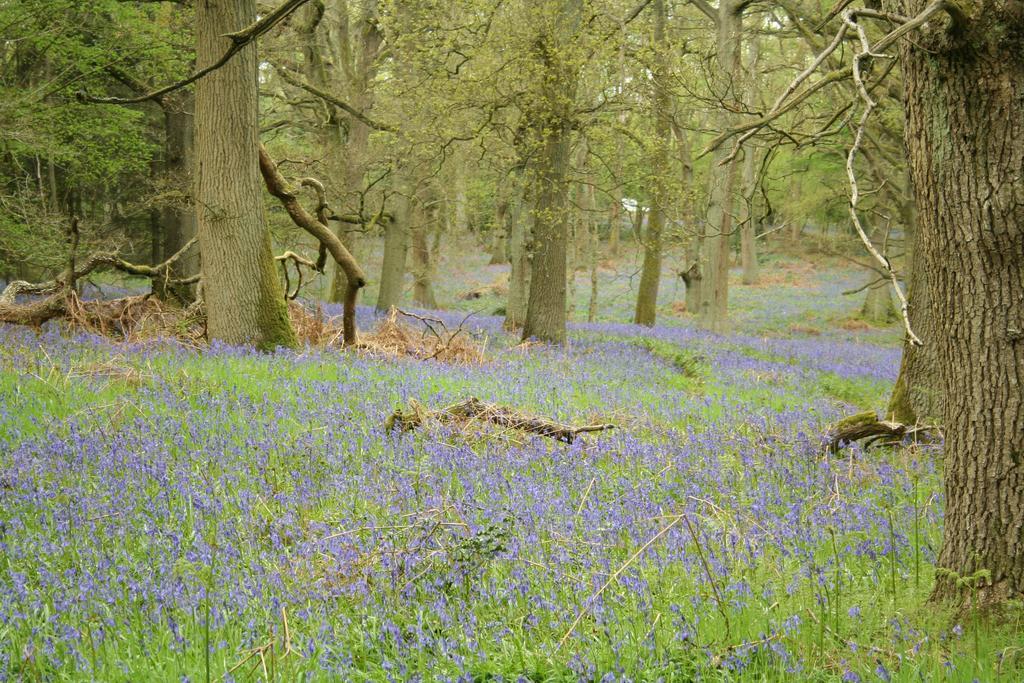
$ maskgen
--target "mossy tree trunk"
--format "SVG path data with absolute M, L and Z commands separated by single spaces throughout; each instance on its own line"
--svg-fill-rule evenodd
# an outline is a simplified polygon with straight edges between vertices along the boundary
M 1024 264 L 1024 49 L 1024 13 L 1016 0 L 981 0 L 970 5 L 950 32 L 938 18 L 900 44 L 900 63 L 904 78 L 906 113 L 905 137 L 918 210 L 918 242 L 933 329 L 923 342 L 935 345 L 943 395 L 945 512 L 935 597 L 977 598 L 984 605 L 1024 598 Z M 909 0 L 894 9 L 910 17 L 923 10 L 927 0 Z M 967 590 L 955 579 L 977 576 L 983 572 L 977 591 Z
M 248 45 L 223 66 L 197 82 L 195 130 L 197 231 L 202 257 L 203 292 L 207 311 L 207 328 L 210 339 L 236 344 L 252 344 L 261 349 L 296 345 L 271 249 L 271 238 L 264 213 L 262 185 L 258 164 L 257 54 L 255 44 Z M 196 4 L 196 65 L 200 69 L 218 60 L 231 44 L 227 35 L 243 28 L 256 19 L 256 0 L 206 0 Z
M 566 268 L 569 212 L 568 199 L 568 174 L 579 66 L 574 43 L 582 17 L 583 4 L 575 0 L 531 0 L 531 15 L 537 26 L 535 36 L 530 45 L 533 89 L 524 99 L 524 113 L 534 156 L 530 171 L 534 192 L 531 277 L 523 337 L 559 344 L 566 341 Z
M 644 254 L 633 322 L 640 325 L 651 326 L 655 324 L 662 263 L 662 236 L 669 199 L 668 180 L 668 152 L 671 145 L 671 101 L 668 86 L 669 71 L 667 47 L 665 34 L 666 10 L 664 0 L 653 0 L 653 48 L 656 52 L 653 74 L 653 93 L 652 104 L 655 139 L 651 157 L 652 181 L 652 201 L 647 230 L 643 240 Z

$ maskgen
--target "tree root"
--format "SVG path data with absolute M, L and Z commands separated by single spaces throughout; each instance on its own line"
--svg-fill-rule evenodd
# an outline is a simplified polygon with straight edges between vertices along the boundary
M 614 428 L 613 424 L 595 424 L 576 427 L 556 422 L 540 417 L 525 415 L 513 409 L 499 405 L 486 403 L 473 396 L 464 400 L 440 409 L 432 411 L 413 399 L 410 400 L 408 412 L 398 409 L 386 419 L 385 429 L 392 430 L 410 431 L 430 421 L 459 424 L 471 421 L 484 421 L 498 426 L 548 437 L 570 444 L 582 433 L 606 431 Z

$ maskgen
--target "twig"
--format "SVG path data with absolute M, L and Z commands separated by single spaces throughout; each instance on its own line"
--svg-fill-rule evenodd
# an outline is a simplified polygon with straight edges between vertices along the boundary
M 683 517 L 690 534 L 696 546 L 697 552 L 708 579 L 712 587 L 718 608 L 725 622 L 726 632 L 726 638 L 729 638 L 730 628 L 730 621 L 724 607 L 724 601 L 718 587 L 713 575 L 709 564 L 704 554 L 702 547 L 690 522 L 688 517 L 684 515 Z
M 846 169 L 851 191 L 849 210 L 853 225 L 866 249 L 880 265 L 887 275 L 900 303 L 900 310 L 908 340 L 914 346 L 923 346 L 922 342 L 913 331 L 909 317 L 908 302 L 888 259 L 877 250 L 861 224 L 858 213 L 858 206 L 860 195 L 854 165 L 856 155 L 862 143 L 868 119 L 877 105 L 868 92 L 863 79 L 861 69 L 862 60 L 874 57 L 887 57 L 878 51 L 881 47 L 872 48 L 864 27 L 857 23 L 854 11 L 846 10 L 843 15 L 845 24 L 857 32 L 862 50 L 853 56 L 853 76 L 859 93 L 865 105 L 846 162 Z M 879 45 L 885 42 L 883 38 Z
M 569 628 L 559 641 L 555 649 L 556 654 L 572 634 L 581 621 L 584 615 L 588 613 L 594 601 L 601 596 L 610 585 L 617 580 L 620 575 L 646 550 L 675 526 L 681 519 L 685 519 L 685 514 L 680 514 L 664 527 L 630 556 L 605 582 L 586 602 L 584 607 L 578 614 Z

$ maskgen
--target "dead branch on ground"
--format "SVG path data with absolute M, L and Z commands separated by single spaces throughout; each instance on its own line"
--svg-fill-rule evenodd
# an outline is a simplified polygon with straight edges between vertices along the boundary
M 830 428 L 826 435 L 825 452 L 835 454 L 845 446 L 858 441 L 865 440 L 865 449 L 875 445 L 897 445 L 907 438 L 915 438 L 919 435 L 930 434 L 939 434 L 939 428 L 934 425 L 912 425 L 886 420 L 879 420 L 875 411 L 865 411 L 842 419 Z
M 83 302 L 77 297 L 76 285 L 78 281 L 101 267 L 109 268 L 130 274 L 148 277 L 152 279 L 163 278 L 166 283 L 183 284 L 197 282 L 199 277 L 185 278 L 171 278 L 171 267 L 198 242 L 195 238 L 186 243 L 181 249 L 162 263 L 152 266 L 129 263 L 114 252 L 104 252 L 93 254 L 80 264 L 76 258 L 79 239 L 79 219 L 74 215 L 70 221 L 68 231 L 69 248 L 66 268 L 52 280 L 36 283 L 24 281 L 12 281 L 0 294 L 0 322 L 38 327 L 51 319 L 65 317 L 79 323 L 91 318 L 90 310 L 100 308 L 101 302 Z M 103 306 L 129 306 L 140 297 L 128 297 L 110 302 L 102 302 Z M 19 303 L 18 296 L 44 296 L 44 298 Z
M 580 434 L 605 431 L 615 428 L 613 424 L 598 424 L 574 426 L 556 422 L 542 417 L 527 415 L 509 407 L 483 402 L 473 396 L 433 412 L 412 398 L 408 410 L 397 409 L 385 422 L 386 429 L 393 430 L 410 431 L 430 421 L 452 424 L 465 424 L 473 421 L 484 422 L 507 428 L 548 437 L 567 443 L 572 443 Z

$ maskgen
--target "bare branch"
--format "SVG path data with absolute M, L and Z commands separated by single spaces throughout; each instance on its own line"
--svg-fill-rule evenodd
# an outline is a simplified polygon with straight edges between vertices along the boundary
M 862 143 L 868 119 L 877 105 L 868 92 L 863 80 L 861 70 L 861 62 L 866 59 L 884 56 L 872 48 L 864 28 L 856 22 L 854 10 L 845 10 L 844 15 L 845 24 L 856 31 L 860 40 L 862 50 L 853 56 L 853 75 L 858 90 L 865 105 L 852 145 L 847 155 L 846 168 L 851 191 L 849 210 L 853 225 L 868 252 L 872 255 L 886 273 L 899 300 L 901 313 L 908 339 L 913 346 L 922 346 L 922 342 L 913 331 L 909 318 L 908 302 L 888 259 L 877 250 L 862 226 L 858 213 L 858 206 L 860 195 L 854 164 L 856 155 Z
M 332 105 L 341 109 L 369 127 L 376 130 L 397 133 L 398 127 L 371 118 L 353 107 L 335 95 L 327 92 L 306 81 L 285 67 L 275 64 L 274 68 L 283 80 L 293 86 L 302 89 Z
M 366 278 L 360 266 L 338 237 L 323 223 L 315 218 L 304 209 L 299 202 L 296 194 L 290 190 L 287 183 L 262 143 L 259 148 L 259 166 L 268 191 L 280 201 L 296 225 L 315 237 L 324 248 L 328 251 L 345 274 L 348 284 L 344 303 L 343 326 L 344 344 L 349 345 L 356 343 L 355 305 L 359 289 L 366 285 Z M 326 211 L 325 204 L 318 208 L 318 214 Z

